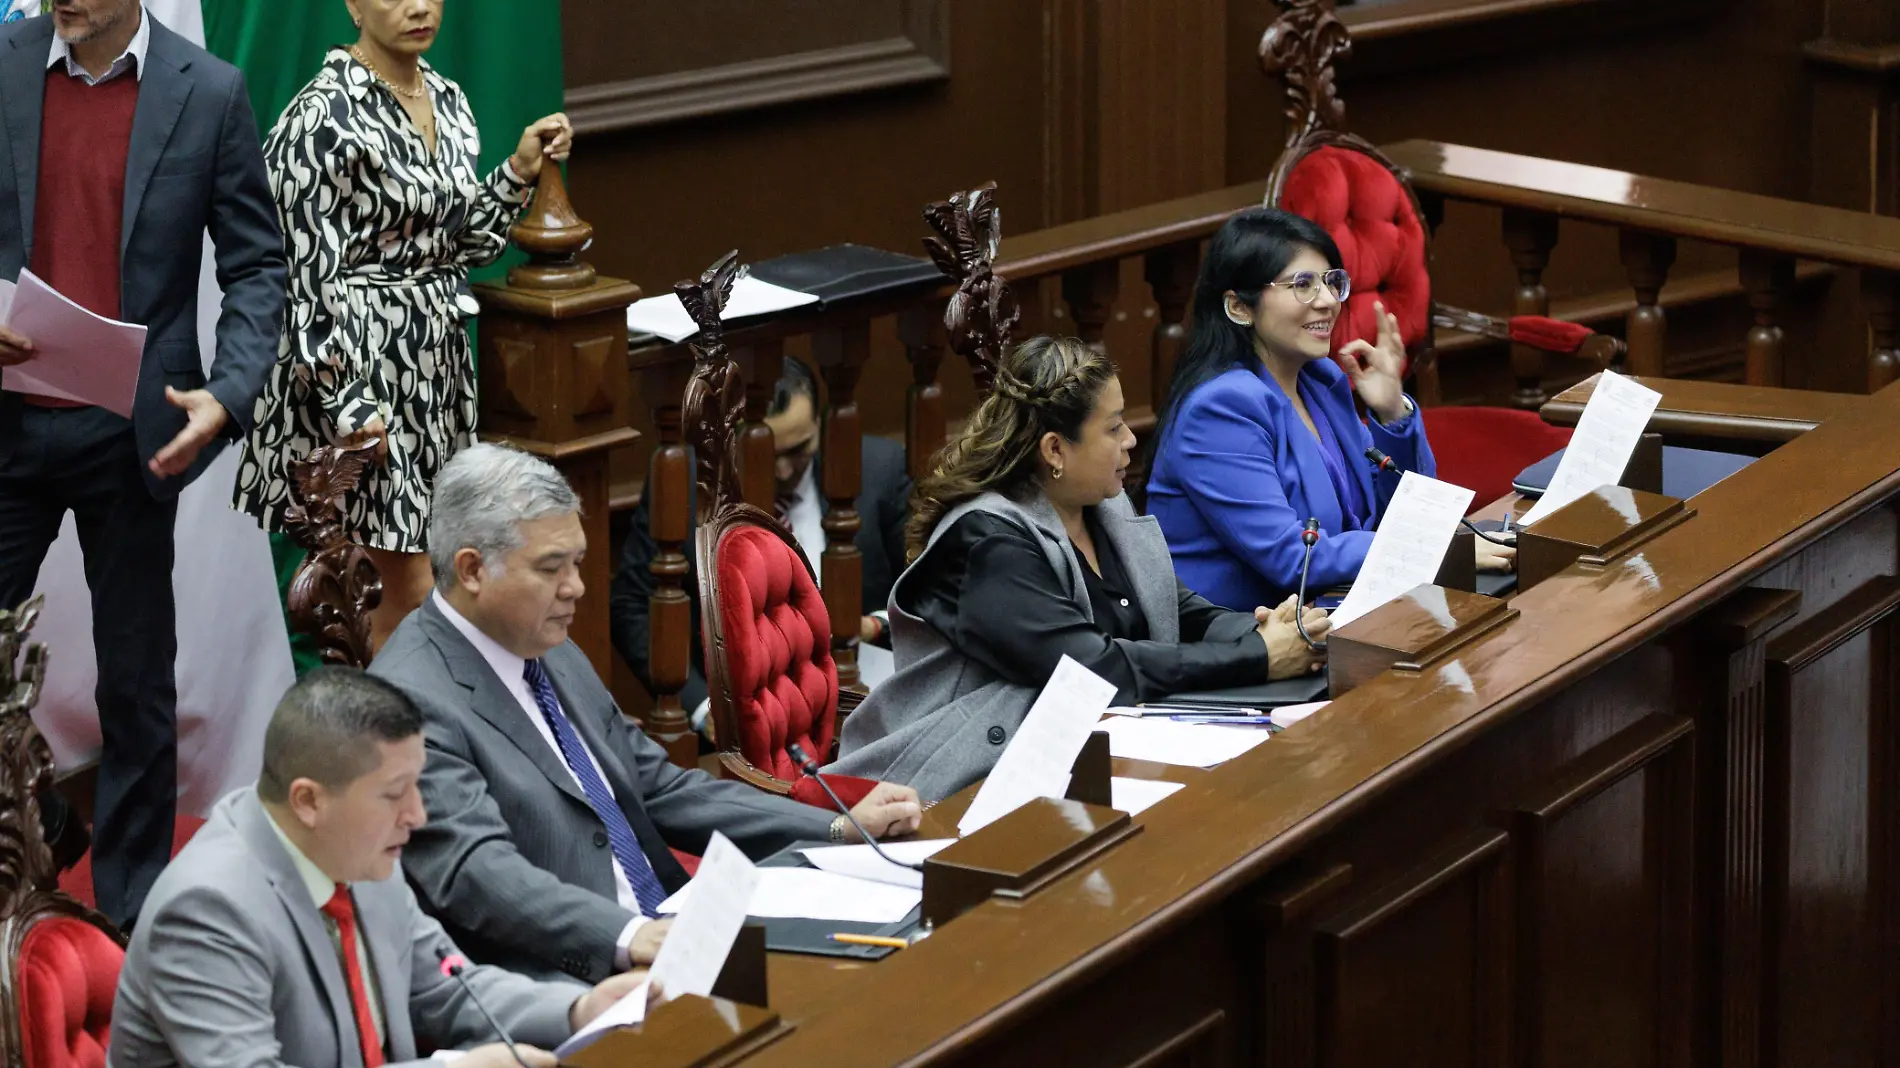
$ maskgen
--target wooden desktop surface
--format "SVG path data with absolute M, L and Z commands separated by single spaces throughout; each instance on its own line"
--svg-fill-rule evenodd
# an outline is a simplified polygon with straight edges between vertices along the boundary
M 791 1030 L 743 1059 L 746 1066 L 1069 1065 L 1186 1068 L 1232 1066 L 1900 1064 L 1900 579 L 1900 386 L 1851 403 L 1691 502 L 1696 516 L 1597 568 L 1578 564 L 1513 598 L 1517 618 L 1415 672 L 1386 672 L 1244 756 L 1209 771 L 1150 766 L 1132 770 L 1189 784 L 1139 818 L 1145 830 L 1017 904 L 994 899 L 942 927 L 930 939 L 871 964 L 774 955 L 770 998 Z M 948 834 L 959 808 L 954 798 L 929 810 L 925 834 Z

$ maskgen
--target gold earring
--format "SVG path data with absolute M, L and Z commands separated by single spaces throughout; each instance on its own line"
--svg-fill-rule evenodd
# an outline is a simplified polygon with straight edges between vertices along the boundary
M 1052 479 L 1059 480 L 1063 474 L 1063 469 L 1059 467 L 1052 468 L 1051 475 Z

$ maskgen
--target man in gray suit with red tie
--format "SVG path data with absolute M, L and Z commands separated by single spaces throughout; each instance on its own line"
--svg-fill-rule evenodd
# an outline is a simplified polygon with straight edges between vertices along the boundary
M 687 879 L 668 847 L 701 854 L 715 829 L 756 859 L 797 841 L 857 840 L 843 816 L 669 763 L 664 749 L 627 721 L 567 631 L 584 591 L 578 566 L 587 546 L 576 495 L 550 464 L 516 450 L 484 443 L 463 451 L 446 464 L 435 481 L 428 541 L 438 584 L 434 594 L 396 629 L 370 669 L 406 691 L 422 710 L 429 753 L 421 787 L 431 818 L 411 842 L 406 869 L 423 907 L 478 958 L 530 975 L 565 975 L 590 982 L 653 958 L 668 921 L 656 919 L 658 905 Z M 871 835 L 910 833 L 921 819 L 916 792 L 880 783 L 852 811 Z
M 355 669 L 325 667 L 309 673 L 283 697 L 267 729 L 262 773 L 256 786 L 230 794 L 156 883 L 121 970 L 108 1049 L 111 1068 L 172 1068 L 176 1066 L 363 1068 L 418 1061 L 419 1052 L 476 1045 L 459 1063 L 474 1068 L 505 1068 L 518 1062 L 484 1019 L 484 1006 L 517 1043 L 522 1065 L 553 1068 L 552 1048 L 636 987 L 645 973 L 620 974 L 590 990 L 565 981 L 538 982 L 492 967 L 463 965 L 459 981 L 448 973 L 460 954 L 438 924 L 421 913 L 398 867 L 404 845 L 426 817 L 416 785 L 425 760 L 420 715 L 400 691 Z
M 59 397 L 0 392 L 0 605 L 10 607 L 27 598 L 66 512 L 73 513 L 91 595 L 98 676 L 96 699 L 102 740 L 93 828 L 93 871 L 98 904 L 113 922 L 129 926 L 169 854 L 177 788 L 173 530 L 177 495 L 252 419 L 254 403 L 276 358 L 285 290 L 285 258 L 255 121 L 240 72 L 162 26 L 134 0 L 56 0 L 51 14 L 0 27 L 0 280 L 14 281 L 25 268 L 92 313 L 148 327 L 131 418 Z M 225 295 L 209 375 L 202 368 L 197 325 L 200 267 L 207 231 L 215 244 L 217 275 Z M 0 365 L 30 365 L 46 342 L 0 327 Z

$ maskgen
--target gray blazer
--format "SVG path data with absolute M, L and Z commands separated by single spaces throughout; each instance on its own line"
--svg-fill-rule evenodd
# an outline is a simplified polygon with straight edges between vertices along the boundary
M 1011 682 L 955 647 L 928 622 L 903 609 L 906 586 L 947 531 L 966 514 L 981 511 L 1003 517 L 1032 531 L 1056 575 L 1065 576 L 1074 601 L 1086 616 L 1094 618 L 1081 567 L 1058 514 L 1042 495 L 1021 503 L 991 491 L 952 509 L 939 520 L 923 552 L 896 582 L 890 604 L 896 669 L 844 723 L 838 760 L 825 770 L 912 785 L 926 801 L 944 797 L 987 775 L 1031 707 L 1040 689 Z M 1102 530 L 1129 575 L 1152 642 L 1179 642 L 1182 599 L 1194 597 L 1177 583 L 1166 541 L 1155 518 L 1136 513 L 1124 494 L 1097 506 Z M 1251 614 L 1235 613 L 1209 630 L 1208 639 L 1236 640 L 1255 626 Z
M 164 399 L 164 387 L 210 390 L 230 415 L 223 436 L 206 447 L 182 477 L 160 480 L 141 464 L 148 488 L 160 501 L 174 496 L 204 470 L 224 444 L 249 432 L 257 399 L 276 360 L 286 289 L 286 259 L 256 124 L 243 77 L 236 68 L 186 41 L 154 19 L 130 138 L 122 228 L 121 319 L 149 327 L 132 418 L 138 455 L 146 461 L 183 429 L 187 415 Z M 0 30 L 0 279 L 15 281 L 32 255 L 45 79 L 53 32 L 53 18 L 23 19 Z M 201 262 L 206 231 L 214 241 L 218 282 L 224 294 L 214 361 L 208 379 L 201 364 L 197 319 Z M 0 460 L 11 454 L 20 434 L 21 397 L 0 393 Z
M 362 1066 L 347 984 L 333 940 L 252 787 L 229 794 L 154 885 L 127 951 L 115 998 L 108 1064 L 114 1068 L 263 1068 L 282 1064 L 318 1068 Z M 380 990 L 390 1060 L 418 1063 L 418 1047 L 454 1048 L 494 1041 L 493 1033 L 460 985 L 441 975 L 439 960 L 457 949 L 437 923 L 422 914 L 400 873 L 382 882 L 352 884 L 359 924 Z M 569 982 L 540 983 L 487 966 L 463 973 L 482 1001 L 519 1041 L 550 1049 L 569 1035 L 568 1009 L 585 990 Z
M 370 670 L 405 690 L 423 711 L 428 755 L 421 786 L 430 821 L 410 839 L 404 867 L 421 902 L 476 959 L 531 975 L 566 974 L 593 983 L 613 973 L 618 939 L 633 915 L 616 902 L 612 855 L 604 829 L 565 765 L 486 661 L 429 598 L 394 631 Z M 622 715 L 585 656 L 570 641 L 542 658 L 563 708 L 588 746 L 662 883 L 672 892 L 688 878 L 667 847 L 702 854 L 716 828 L 755 859 L 799 840 L 825 840 L 833 814 L 667 762 L 666 752 Z

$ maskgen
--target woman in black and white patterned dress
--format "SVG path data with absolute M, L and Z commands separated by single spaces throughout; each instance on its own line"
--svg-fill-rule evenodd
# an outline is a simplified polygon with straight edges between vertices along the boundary
M 478 131 L 463 91 L 421 60 L 439 28 L 443 0 L 346 0 L 362 34 L 356 45 L 330 51 L 318 76 L 293 99 L 264 145 L 291 266 L 285 328 L 277 368 L 257 407 L 256 424 L 242 451 L 234 504 L 279 532 L 290 500 L 290 465 L 321 444 L 378 441 L 384 464 L 371 469 L 348 503 L 351 538 L 369 550 L 383 577 L 383 602 L 372 618 L 372 646 L 377 647 L 432 586 L 424 541 L 434 474 L 457 451 L 473 442 L 476 425 L 475 366 L 456 298 L 470 269 L 496 260 L 544 159 L 565 159 L 572 135 L 566 116 L 552 115 L 526 128 L 513 157 L 485 177 L 477 171 Z

